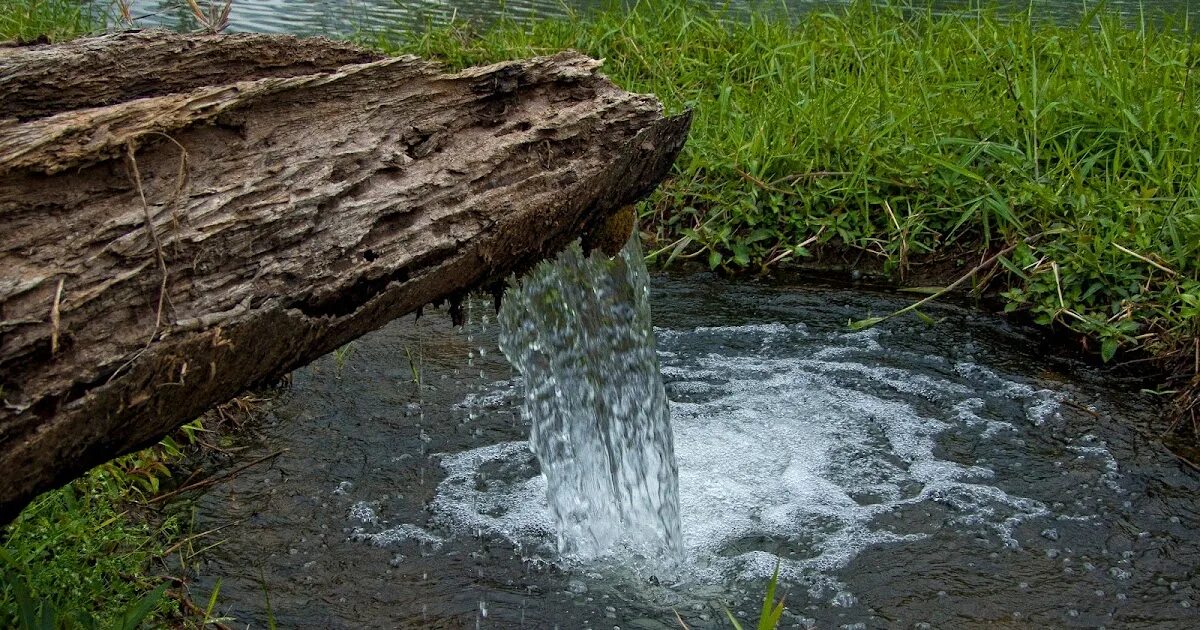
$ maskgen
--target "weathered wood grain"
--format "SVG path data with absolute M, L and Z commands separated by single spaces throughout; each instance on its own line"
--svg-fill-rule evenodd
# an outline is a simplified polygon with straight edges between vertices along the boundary
M 30 119 L 87 107 L 95 107 L 237 81 L 273 77 L 284 77 L 332 71 L 344 65 L 380 60 L 382 56 L 344 42 L 317 38 L 299 39 L 295 37 L 246 33 L 217 36 L 197 34 L 168 34 L 161 30 L 143 30 L 85 39 L 66 45 L 0 47 L 0 118 Z
M 623 91 L 598 74 L 599 62 L 574 53 L 445 73 L 426 61 L 407 56 L 341 65 L 348 51 L 318 39 L 307 60 L 317 72 L 258 78 L 232 71 L 232 82 L 194 85 L 99 107 L 75 108 L 76 103 L 108 102 L 114 97 L 76 99 L 55 114 L 8 112 L 14 119 L 0 124 L 0 511 L 0 523 L 9 520 L 34 496 L 112 457 L 152 444 L 180 424 L 251 386 L 271 381 L 393 319 L 429 303 L 457 302 L 472 289 L 492 287 L 603 224 L 613 213 L 648 193 L 667 173 L 686 137 L 688 117 L 665 117 L 656 99 Z M 210 37 L 190 48 L 189 64 L 210 45 L 227 59 L 230 38 Z M 196 39 L 159 33 L 154 38 Z M 95 41 L 63 46 L 97 47 Z

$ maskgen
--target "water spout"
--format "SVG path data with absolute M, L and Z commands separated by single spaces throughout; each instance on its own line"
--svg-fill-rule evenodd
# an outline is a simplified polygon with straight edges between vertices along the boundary
M 522 411 L 531 424 L 530 446 L 546 479 L 548 506 L 558 525 L 559 552 L 586 560 L 621 550 L 650 559 L 678 559 L 683 552 L 679 510 L 678 477 L 668 405 L 656 355 L 649 303 L 649 279 L 636 233 L 612 260 L 597 252 L 586 258 L 577 244 L 562 253 L 554 263 L 543 263 L 506 293 L 499 318 L 501 350 L 522 376 L 524 388 Z

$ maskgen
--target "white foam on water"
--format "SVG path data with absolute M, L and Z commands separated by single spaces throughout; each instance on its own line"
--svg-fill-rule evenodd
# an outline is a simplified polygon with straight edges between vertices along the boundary
M 1047 420 L 1053 417 L 1061 418 L 1060 408 L 1065 396 L 1061 393 L 1046 389 L 1036 389 L 1026 384 L 1014 382 L 1001 376 L 989 368 L 968 362 L 960 362 L 955 365 L 955 371 L 979 389 L 991 389 L 997 395 L 1013 400 L 1026 401 L 1026 418 L 1033 426 L 1040 426 Z
M 439 548 L 443 543 L 443 539 L 430 533 L 421 527 L 409 524 L 402 524 L 377 531 L 372 532 L 360 527 L 353 528 L 349 534 L 349 539 L 362 542 L 367 542 L 379 547 L 389 547 L 411 542 L 426 545 L 433 549 Z
M 349 510 L 349 518 L 367 524 L 375 524 L 379 522 L 379 518 L 374 505 L 365 501 L 359 501 L 352 505 Z
M 475 410 L 486 410 L 504 407 L 511 404 L 515 397 L 520 395 L 519 389 L 521 385 L 521 381 L 517 376 L 506 381 L 492 383 L 489 388 L 483 391 L 468 393 L 464 399 L 454 405 L 454 409 Z
M 849 363 L 826 364 L 796 359 L 765 359 L 748 357 L 701 357 L 695 365 L 703 375 L 725 370 L 728 379 L 722 397 L 701 403 L 673 404 L 684 533 L 689 553 L 722 574 L 748 578 L 768 576 L 776 560 L 758 553 L 728 554 L 744 540 L 767 539 L 797 541 L 812 555 L 797 551 L 781 555 L 783 576 L 820 585 L 819 577 L 841 567 L 869 545 L 916 539 L 919 535 L 901 534 L 871 527 L 874 518 L 903 504 L 930 500 L 954 504 L 963 525 L 987 525 L 1008 545 L 1013 526 L 1022 520 L 1046 512 L 1044 507 L 980 483 L 991 477 L 991 470 L 942 460 L 934 456 L 934 438 L 950 426 L 943 420 L 921 416 L 905 402 L 884 399 L 862 390 L 842 387 L 829 374 L 849 371 L 901 391 L 935 399 L 969 392 L 964 386 L 917 377 L 899 370 Z
M 552 545 L 555 537 L 554 521 L 547 508 L 545 478 L 540 475 L 518 479 L 500 488 L 490 488 L 481 483 L 481 469 L 490 465 L 520 464 L 532 458 L 527 441 L 513 441 L 482 447 L 459 453 L 441 456 L 441 463 L 448 476 L 437 487 L 437 493 L 430 507 L 438 523 L 460 532 L 487 532 L 500 535 L 518 544 L 534 546 Z
M 679 473 L 680 512 L 687 562 L 685 579 L 704 582 L 767 578 L 779 561 L 783 578 L 819 589 L 838 587 L 834 574 L 868 547 L 917 540 L 924 534 L 890 531 L 877 517 L 912 504 L 944 504 L 950 522 L 1012 549 L 1018 545 L 1013 532 L 1022 521 L 1051 515 L 1043 502 L 1010 494 L 995 486 L 991 468 L 938 458 L 937 439 L 943 431 L 984 427 L 974 439 L 991 440 L 1017 428 L 1003 419 L 981 417 L 988 395 L 1018 402 L 1030 418 L 1056 413 L 1059 394 L 1011 381 L 983 366 L 958 362 L 942 376 L 871 364 L 862 351 L 878 347 L 878 332 L 822 333 L 794 356 L 780 356 L 780 347 L 767 348 L 778 336 L 802 330 L 794 326 L 758 325 L 657 332 L 668 390 Z M 546 509 L 546 481 L 531 472 L 528 444 L 520 440 L 441 457 L 447 473 L 431 506 L 437 525 L 465 534 L 489 533 L 502 536 L 525 548 L 554 549 L 554 522 Z M 812 345 L 830 350 L 822 361 L 812 359 Z M 504 472 L 527 467 L 524 477 L 506 478 Z M 511 389 L 511 383 L 496 383 L 494 391 Z
M 1077 454 L 1076 460 L 1094 459 L 1100 462 L 1104 471 L 1097 479 L 1109 489 L 1117 493 L 1124 493 L 1125 489 L 1117 482 L 1121 477 L 1119 464 L 1115 458 L 1102 441 L 1092 434 L 1086 434 L 1075 440 L 1083 444 L 1070 445 L 1066 447 Z
M 957 383 L 897 368 L 868 365 L 851 361 L 832 362 L 825 360 L 801 360 L 801 364 L 812 371 L 829 373 L 850 372 L 901 392 L 915 394 L 934 401 L 940 401 L 950 396 L 970 394 L 973 389 Z
M 1002 431 L 1011 431 L 1016 429 L 1010 423 L 982 417 L 979 415 L 984 411 L 985 403 L 982 398 L 972 397 L 957 402 L 953 405 L 951 415 L 952 419 L 966 426 L 975 427 L 983 426 L 984 430 L 981 437 L 992 438 Z
M 1061 400 L 1051 392 L 1047 390 L 1040 390 L 1036 393 L 1041 397 L 1027 409 L 1027 418 L 1034 426 L 1040 426 L 1048 419 L 1054 417 L 1061 418 L 1060 405 Z
M 435 550 L 442 545 L 443 539 L 418 526 L 407 524 L 402 524 L 389 527 L 387 522 L 379 516 L 379 502 L 357 501 L 348 508 L 348 519 L 353 526 L 344 530 L 349 540 L 368 543 L 381 547 L 389 547 L 411 542 L 427 546 Z
M 669 339 L 681 335 L 719 336 L 728 337 L 731 333 L 742 337 L 749 336 L 761 336 L 767 339 L 784 335 L 792 335 L 807 336 L 807 327 L 803 324 L 764 323 L 739 326 L 707 326 L 697 327 L 689 331 L 682 331 L 666 328 L 654 327 L 654 334 L 661 339 Z

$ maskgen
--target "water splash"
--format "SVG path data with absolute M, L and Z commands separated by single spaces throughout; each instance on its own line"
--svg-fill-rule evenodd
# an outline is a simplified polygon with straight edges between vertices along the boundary
M 620 547 L 649 559 L 678 558 L 683 552 L 679 510 L 678 477 L 667 400 L 656 355 L 649 303 L 649 280 L 636 234 L 617 257 L 609 259 L 598 253 L 586 258 L 577 244 L 569 248 L 553 263 L 543 263 L 507 292 L 499 317 L 501 350 L 522 376 L 524 391 L 522 411 L 531 424 L 530 447 L 537 458 L 546 481 L 547 504 L 557 525 L 559 552 L 584 559 L 598 558 Z
M 778 322 L 658 329 L 655 334 L 662 376 L 671 408 L 685 558 L 672 573 L 672 582 L 689 584 L 686 596 L 709 597 L 708 585 L 742 584 L 769 579 L 778 563 L 782 579 L 826 603 L 843 592 L 859 597 L 840 574 L 866 551 L 920 544 L 955 529 L 1000 554 L 1019 554 L 1044 542 L 1038 533 L 1045 523 L 1079 522 L 1096 512 L 1087 506 L 1054 505 L 1041 494 L 1004 481 L 1020 465 L 1011 453 L 1023 453 L 1024 431 L 1035 427 L 1034 410 L 1045 406 L 1057 414 L 1059 393 L 1034 387 L 969 360 L 951 359 L 904 347 L 904 336 L 880 328 L 849 333 L 842 328 Z M 443 526 L 459 531 L 486 531 L 531 550 L 550 544 L 556 527 L 542 498 L 548 491 L 524 442 L 505 442 L 442 456 L 447 474 L 431 507 Z M 518 398 L 519 382 L 497 380 L 490 391 L 469 397 L 463 404 L 487 413 L 499 413 Z M 1072 474 L 1088 464 L 1088 483 L 1100 483 L 1108 473 L 1118 482 L 1120 471 L 1098 452 L 1073 447 L 1092 445 L 1079 437 L 1066 450 L 1086 456 Z M 968 458 L 943 448 L 974 443 L 983 455 Z M 616 570 L 605 579 L 621 580 Z

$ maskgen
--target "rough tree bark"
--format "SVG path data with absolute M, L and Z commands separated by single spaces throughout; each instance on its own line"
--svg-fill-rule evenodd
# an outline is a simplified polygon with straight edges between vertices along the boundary
M 107 105 L 144 97 L 164 95 L 200 87 L 271 77 L 285 77 L 332 71 L 344 65 L 380 60 L 382 56 L 341 41 L 258 34 L 238 34 L 216 38 L 201 36 L 164 36 L 160 30 L 126 32 L 106 37 L 83 39 L 66 46 L 0 47 L 0 118 L 20 118 L 26 120 L 81 108 Z
M 0 57 L 0 183 L 0 522 L 8 522 L 33 496 L 111 458 L 152 444 L 174 428 L 245 389 L 274 379 L 426 303 L 449 301 L 452 316 L 468 291 L 495 286 L 580 236 L 598 235 L 617 210 L 645 195 L 664 177 L 686 138 L 688 117 L 665 117 L 655 98 L 624 92 L 598 74 L 599 62 L 574 53 L 446 73 L 413 57 L 383 59 L 330 41 L 252 36 L 184 36 L 159 33 L 103 37 L 60 46 L 8 49 Z M 22 91 L 42 95 L 13 106 Z

